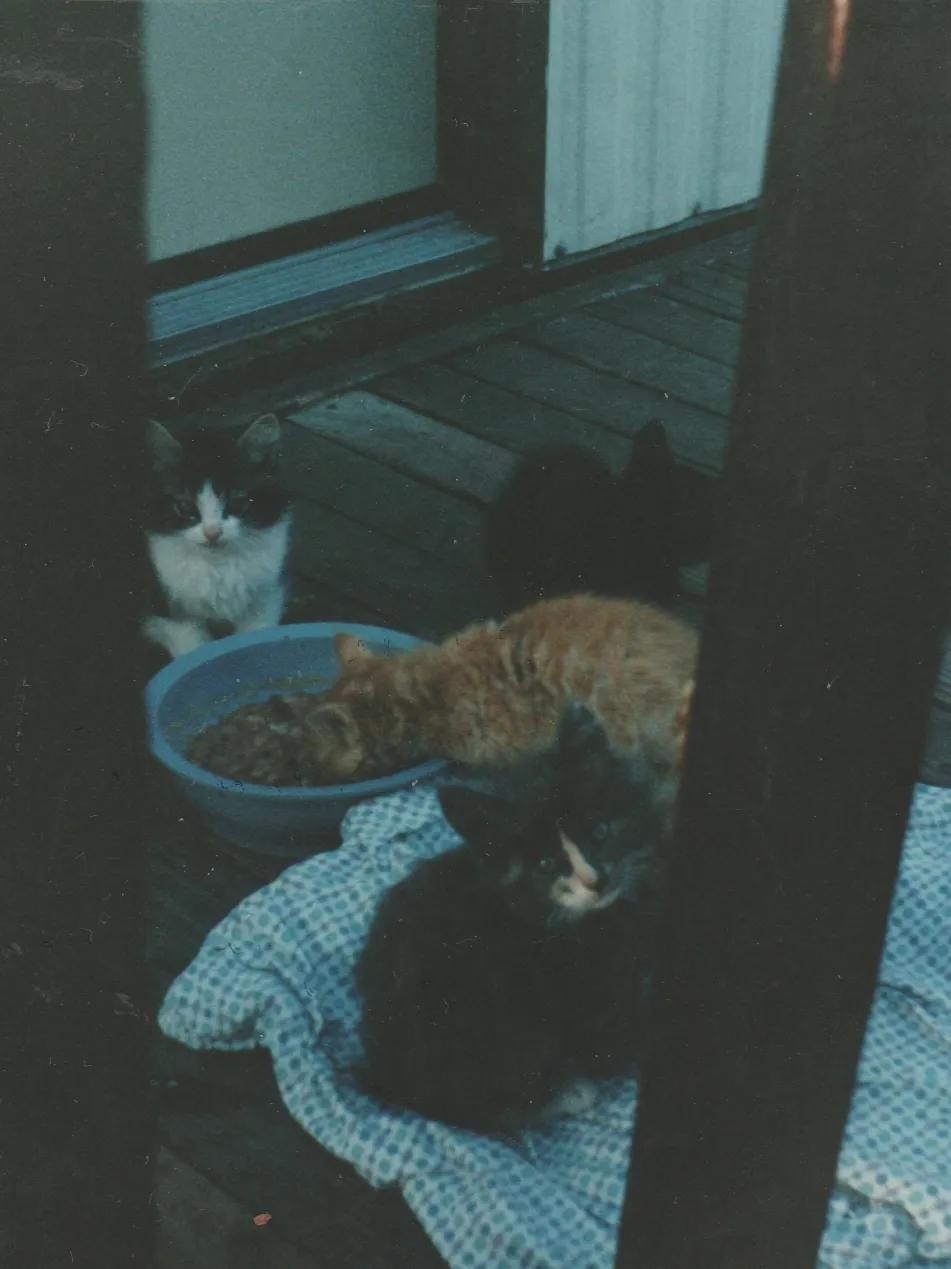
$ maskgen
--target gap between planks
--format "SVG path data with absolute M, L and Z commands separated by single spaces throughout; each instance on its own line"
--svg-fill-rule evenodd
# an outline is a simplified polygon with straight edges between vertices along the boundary
M 596 453 L 617 474 L 626 466 L 630 450 L 630 441 L 615 432 L 509 390 L 481 381 L 454 368 L 436 362 L 402 371 L 374 382 L 372 386 L 374 392 L 517 454 L 529 454 L 546 445 L 579 445 Z
M 730 410 L 734 377 L 731 369 L 698 354 L 688 352 L 632 330 L 622 328 L 580 312 L 574 312 L 526 328 L 521 338 L 595 369 L 657 389 L 674 399 L 726 416 Z
M 726 441 L 726 422 L 721 416 L 675 401 L 659 391 L 606 374 L 528 343 L 508 338 L 483 345 L 455 357 L 449 365 L 477 378 L 554 407 L 579 419 L 586 419 L 631 439 L 646 422 L 659 417 L 663 422 L 677 459 L 710 475 L 721 471 Z
M 330 401 L 322 402 L 291 414 L 291 421 L 308 430 L 426 482 L 446 492 L 484 504 L 491 502 L 518 463 L 517 454 L 364 390 L 357 390 Z
M 698 267 L 677 272 L 659 286 L 660 293 L 670 298 L 680 300 L 706 312 L 740 323 L 744 320 L 748 298 L 748 282 L 708 268 Z
M 447 493 L 291 421 L 285 421 L 282 458 L 288 484 L 295 495 L 325 505 L 392 538 L 465 571 L 480 571 L 481 563 L 480 539 L 482 518 L 477 507 Z
M 701 310 L 652 290 L 631 292 L 587 306 L 582 310 L 591 316 L 653 337 L 673 346 L 704 356 L 734 368 L 738 359 L 741 328 L 736 322 Z
M 389 538 L 326 507 L 306 501 L 297 506 L 297 541 L 307 539 L 306 559 L 301 548 L 292 554 L 292 569 L 307 579 L 322 583 L 372 609 L 392 615 L 401 630 L 424 638 L 443 637 L 477 620 L 494 615 L 495 596 L 486 578 L 478 573 L 465 573 Z M 317 556 L 312 544 L 327 543 L 326 552 Z

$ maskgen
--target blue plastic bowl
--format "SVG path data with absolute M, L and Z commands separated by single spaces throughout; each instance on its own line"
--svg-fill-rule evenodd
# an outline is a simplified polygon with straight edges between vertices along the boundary
M 379 627 L 317 623 L 284 626 L 234 635 L 206 645 L 170 663 L 148 683 L 145 694 L 151 753 L 173 774 L 191 802 L 202 811 L 218 833 L 232 843 L 263 853 L 303 858 L 326 844 L 319 839 L 335 831 L 347 810 L 360 801 L 410 787 L 431 778 L 448 764 L 433 760 L 379 779 L 326 787 L 274 787 L 249 784 L 216 776 L 189 762 L 184 755 L 200 730 L 241 706 L 262 701 L 274 694 L 305 690 L 324 691 L 338 679 L 338 666 L 331 639 L 342 630 L 355 634 L 375 652 L 384 653 L 420 646 L 422 640 Z

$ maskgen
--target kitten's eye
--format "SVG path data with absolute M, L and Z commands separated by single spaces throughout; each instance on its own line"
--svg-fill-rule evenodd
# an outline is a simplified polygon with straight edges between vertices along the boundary
M 187 497 L 180 497 L 175 500 L 174 505 L 174 509 L 177 515 L 186 519 L 199 519 L 199 514 L 198 509 L 194 499 Z
M 228 513 L 235 516 L 240 516 L 246 513 L 249 508 L 252 504 L 254 500 L 248 495 L 240 493 L 229 496 L 227 504 Z
M 596 842 L 603 842 L 608 838 L 610 831 L 610 827 L 607 823 L 601 822 L 594 827 L 593 833 L 593 837 Z
M 553 856 L 545 856 L 538 861 L 537 866 L 537 871 L 543 875 L 550 875 L 556 872 L 559 866 L 558 862 Z

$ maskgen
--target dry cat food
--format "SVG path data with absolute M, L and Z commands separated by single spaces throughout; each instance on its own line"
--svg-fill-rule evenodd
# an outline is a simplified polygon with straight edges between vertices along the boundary
M 322 700 L 323 694 L 301 692 L 284 695 L 274 695 L 265 701 L 242 706 L 205 728 L 190 745 L 187 755 L 189 761 L 215 775 L 248 783 L 271 786 L 315 786 L 337 782 L 322 777 L 307 741 L 307 719 Z

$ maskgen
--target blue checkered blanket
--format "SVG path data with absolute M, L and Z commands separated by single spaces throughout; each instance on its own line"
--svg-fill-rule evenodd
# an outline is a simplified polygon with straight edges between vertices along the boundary
M 280 1092 L 290 1112 L 325 1148 L 348 1161 L 374 1186 L 397 1185 L 451 1269 L 609 1269 L 613 1262 L 636 1099 L 634 1081 L 611 1081 L 590 1113 L 525 1133 L 519 1144 L 507 1144 L 402 1113 L 385 1112 L 356 1092 L 341 1074 L 358 1057 L 358 1006 L 351 975 L 377 900 L 417 862 L 457 844 L 430 789 L 420 789 L 357 806 L 346 816 L 340 850 L 304 861 L 243 902 L 209 935 L 195 960 L 170 987 L 158 1019 L 164 1033 L 196 1049 L 270 1049 Z M 820 1256 L 821 1269 L 922 1269 L 951 1263 L 951 790 L 918 786 L 913 806 L 880 978 Z

